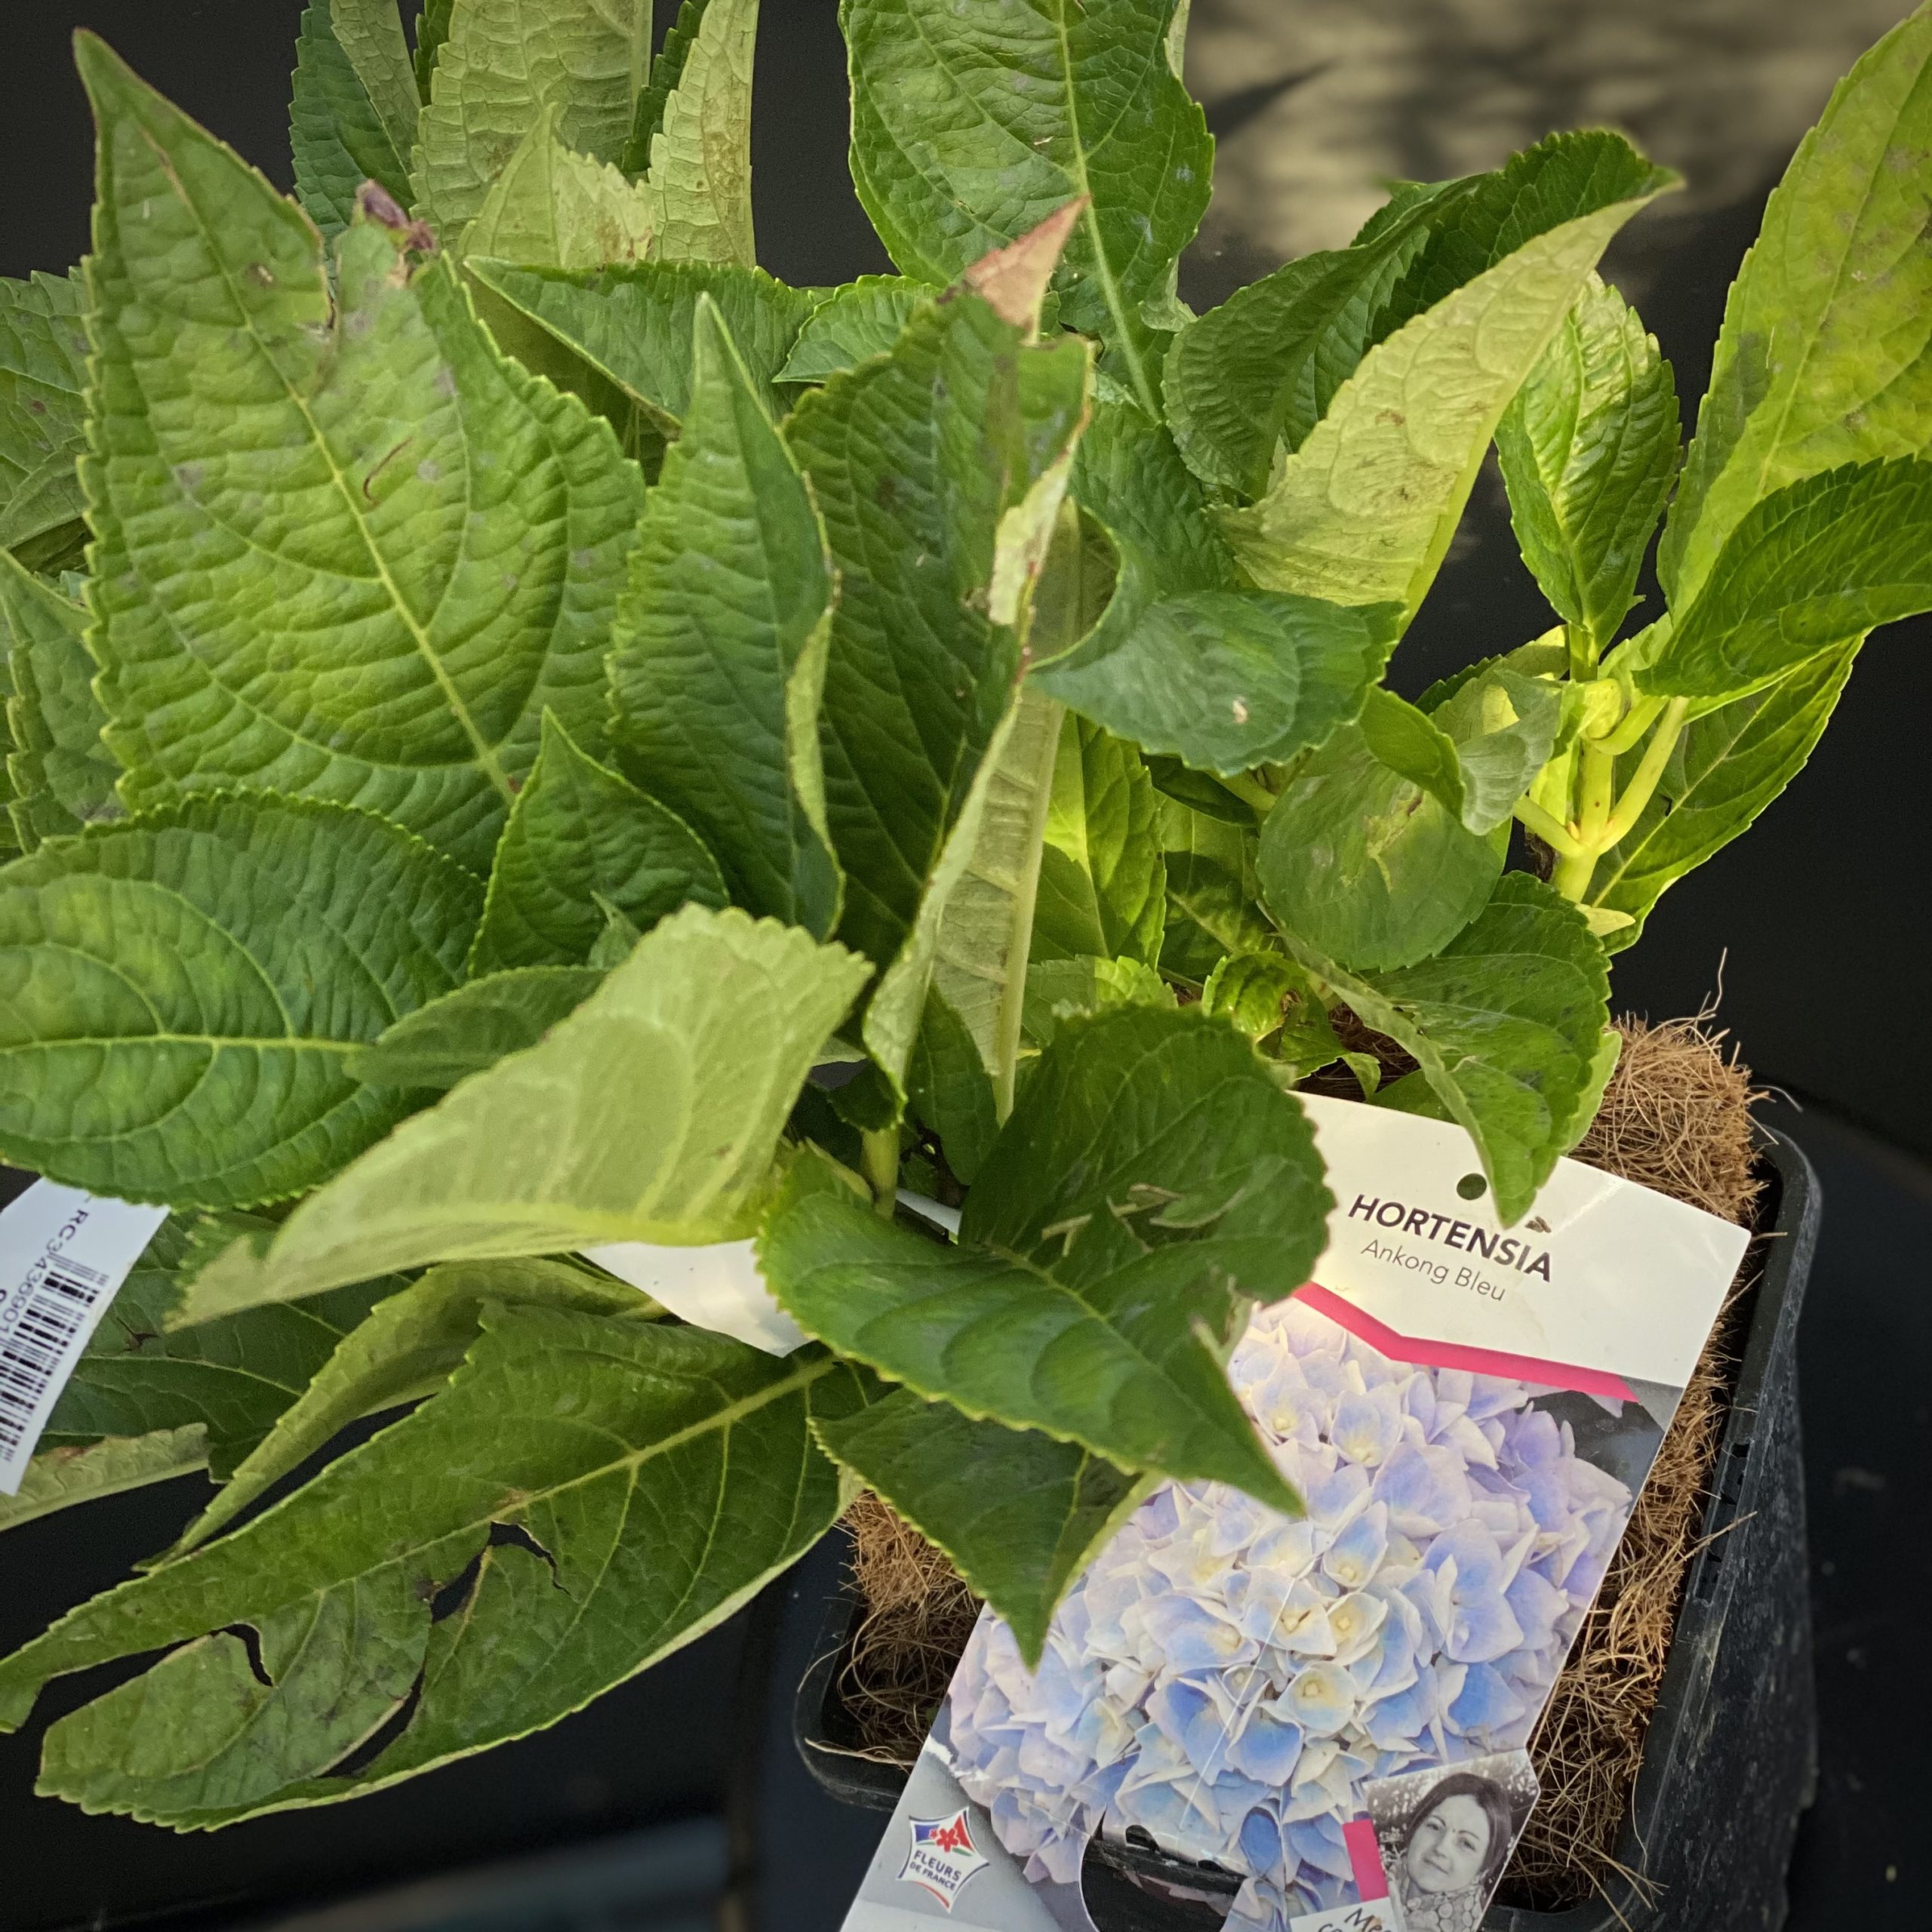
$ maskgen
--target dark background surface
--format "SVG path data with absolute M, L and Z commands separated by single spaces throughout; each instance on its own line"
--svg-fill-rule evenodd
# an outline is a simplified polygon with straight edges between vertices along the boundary
M 1820 1799 L 1801 1841 L 1793 1927 L 1924 1927 L 1927 1770 L 1915 1742 L 1932 1701 L 1924 1632 L 1932 1577 L 1923 1506 L 1932 1423 L 1924 1373 L 1932 1360 L 1932 1174 L 1894 1148 L 1932 1155 L 1932 1040 L 1924 933 L 1932 824 L 1922 745 L 1932 707 L 1931 627 L 1922 621 L 1876 637 L 1812 766 L 1750 835 L 1669 894 L 1615 978 L 1619 1004 L 1660 1017 L 1698 1010 L 1724 976 L 1721 1017 L 1762 1077 L 1824 1107 L 1782 1120 L 1820 1162 L 1828 1206 L 1803 1343 L 1824 1750 Z M 0 1743 L 0 1927 L 24 1932 L 124 1924 L 223 1927 L 575 1840 L 601 1847 L 519 1878 L 493 1872 L 315 1922 L 314 1932 L 368 1927 L 695 1928 L 733 1866 L 741 1875 L 728 1926 L 822 1932 L 836 1927 L 880 1821 L 820 1800 L 791 1755 L 786 1691 L 808 1662 L 837 1558 L 827 1549 L 757 1612 L 546 1734 L 355 1804 L 183 1838 L 29 1797 L 39 1727 L 82 1694 L 50 1695 L 33 1730 Z M 66 44 L 75 25 L 96 27 L 146 75 L 287 186 L 287 80 L 301 0 L 5 0 L 6 113 L 0 117 L 0 273 L 65 269 L 86 247 L 91 132 Z M 833 0 L 770 0 L 761 42 L 755 155 L 761 257 L 786 280 L 823 283 L 889 266 L 856 205 L 844 167 L 844 78 Z M 1688 399 L 1701 392 L 1729 279 L 1754 232 L 1780 155 L 1752 193 L 1686 218 L 1638 225 L 1608 265 L 1635 290 Z M 166 1541 L 199 1500 L 186 1483 L 48 1519 L 0 1543 L 0 1647 L 9 1647 Z M 1494 476 L 1484 479 L 1453 557 L 1396 661 L 1404 689 L 1540 631 L 1549 620 L 1515 555 Z M 1183 291 L 1204 306 L 1275 259 L 1223 227 L 1215 250 L 1186 264 Z M 1209 103 L 1219 134 L 1235 134 L 1257 103 L 1238 94 Z M 1764 0 L 1762 32 L 1795 14 Z M 1549 125 L 1577 118 L 1557 102 Z

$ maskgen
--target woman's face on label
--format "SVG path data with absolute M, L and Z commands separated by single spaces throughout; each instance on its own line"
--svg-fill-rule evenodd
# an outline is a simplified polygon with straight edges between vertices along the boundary
M 1425 1892 L 1437 1894 L 1462 1890 L 1475 1884 L 1489 1849 L 1490 1823 L 1482 1807 L 1472 1795 L 1458 1792 L 1438 1803 L 1417 1826 L 1405 1854 L 1405 1865 L 1412 1882 Z

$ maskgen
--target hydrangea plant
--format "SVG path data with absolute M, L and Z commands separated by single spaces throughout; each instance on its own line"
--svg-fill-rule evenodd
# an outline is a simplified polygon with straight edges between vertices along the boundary
M 1365 1780 L 1525 1746 L 1635 1502 L 1625 1484 L 1577 1456 L 1569 1426 L 1530 1404 L 1534 1389 L 1517 1380 L 1397 1364 L 1294 1300 L 1257 1313 L 1230 1362 L 1231 1378 L 1306 1511 L 1291 1519 L 1216 1484 L 1163 1484 L 1098 1555 L 1060 1608 L 1035 1669 L 1004 1623 L 980 1620 L 949 1697 L 953 1770 L 1032 1877 L 1073 1884 L 1095 1832 L 1139 1828 L 1166 1850 L 1244 1875 L 1232 1922 L 1271 1929 L 1352 1896 L 1354 1872 L 1341 1829 Z
M 1158 1482 L 1323 1512 L 1327 1472 L 1274 1454 L 1227 1379 L 1249 1313 L 1290 1296 L 1321 1247 L 1329 1196 L 1295 1088 L 1370 1029 L 1418 1066 L 1373 1098 L 1460 1121 L 1509 1221 L 1586 1128 L 1611 1065 L 1606 967 L 1666 887 L 1741 831 L 1802 765 L 1869 630 L 1932 603 L 1929 13 L 1917 12 L 1860 64 L 1798 156 L 1735 291 L 1687 460 L 1669 369 L 1596 263 L 1671 178 L 1610 132 L 1558 134 L 1485 175 L 1400 188 L 1351 246 L 1293 263 L 1198 318 L 1177 298 L 1175 267 L 1208 202 L 1213 143 L 1181 81 L 1182 0 L 847 0 L 855 185 L 900 272 L 833 289 L 787 288 L 756 266 L 748 134 L 756 0 L 689 0 L 652 58 L 647 0 L 429 0 L 411 48 L 392 0 L 313 0 L 297 49 L 292 202 L 84 35 L 76 51 L 100 130 L 93 251 L 74 274 L 0 286 L 0 562 L 12 860 L 0 869 L 0 1155 L 57 1181 L 174 1211 L 78 1367 L 2 1524 L 204 1466 L 219 1487 L 169 1550 L 0 1663 L 0 1728 L 20 1724 L 50 1678 L 140 1655 L 155 1660 L 49 1730 L 45 1792 L 186 1829 L 360 1795 L 552 1722 L 728 1617 L 875 1487 L 949 1552 L 1037 1660 L 1054 1604 Z M 1407 702 L 1383 681 L 1494 444 L 1555 628 Z M 667 1312 L 645 1291 L 697 1267 L 750 1286 L 808 1339 L 782 1356 Z M 1672 492 L 1653 621 L 1625 635 L 1646 547 Z M 1473 1692 L 1431 1664 L 1444 1722 Z

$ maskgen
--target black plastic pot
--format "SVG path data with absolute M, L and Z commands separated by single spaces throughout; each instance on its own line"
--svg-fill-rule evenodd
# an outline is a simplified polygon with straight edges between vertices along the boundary
M 1796 1368 L 1798 1320 L 1817 1240 L 1821 1199 L 1812 1165 L 1791 1140 L 1766 1130 L 1762 1149 L 1771 1177 L 1761 1218 L 1763 1272 L 1752 1290 L 1742 1359 L 1720 1447 L 1700 1550 L 1691 1564 L 1661 1692 L 1617 1858 L 1626 1872 L 1604 1897 L 1560 1912 L 1543 1912 L 1499 1902 L 1484 1921 L 1487 1932 L 1774 1932 L 1786 1920 L 1786 1877 L 1799 1818 L 1815 1788 L 1817 1736 Z M 815 1665 L 799 1686 L 794 1710 L 794 1737 L 812 1777 L 835 1800 L 885 1812 L 896 1804 L 906 1776 L 900 1768 L 852 1755 L 853 1733 L 837 1691 L 858 1604 L 850 1593 L 832 1601 Z M 1237 1880 L 1138 1847 L 1095 1842 L 1084 1882 L 1091 1906 L 1111 1932 L 1181 1932 L 1216 1922 L 1213 1906 L 1160 1903 L 1131 1881 L 1138 1877 L 1232 1900 Z

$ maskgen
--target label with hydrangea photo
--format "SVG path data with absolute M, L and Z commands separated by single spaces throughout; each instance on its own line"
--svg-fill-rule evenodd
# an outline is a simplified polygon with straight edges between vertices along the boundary
M 1231 1380 L 1304 1512 L 1291 1518 L 1215 1484 L 1162 1484 L 1101 1550 L 1057 1611 L 1037 1671 L 998 1617 L 982 1616 L 845 1929 L 888 1932 L 937 1921 L 999 1932 L 1122 1932 L 1220 1926 L 1252 1932 L 1475 1932 L 1537 1795 L 1526 1748 L 1744 1254 L 1746 1231 L 1638 1186 L 1565 1159 L 1519 1223 L 1503 1226 L 1461 1128 L 1384 1109 L 1305 1095 L 1336 1201 L 1312 1281 L 1288 1300 L 1257 1309 L 1231 1360 Z M 953 1856 L 942 1883 L 915 1883 L 915 1835 L 938 1819 L 973 1859 Z

